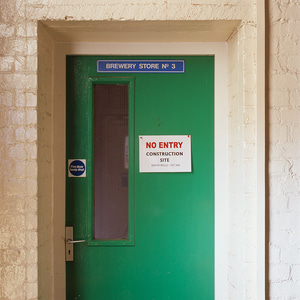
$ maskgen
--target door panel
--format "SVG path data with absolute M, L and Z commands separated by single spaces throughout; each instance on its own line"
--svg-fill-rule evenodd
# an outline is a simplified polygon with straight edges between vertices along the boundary
M 122 59 L 118 57 L 69 56 L 67 62 L 67 159 L 86 159 L 86 177 L 67 177 L 66 196 L 66 225 L 74 227 L 74 240 L 86 239 L 87 242 L 74 245 L 74 262 L 67 262 L 67 299 L 138 299 L 214 299 L 214 60 L 213 56 L 165 57 L 155 57 L 155 59 L 185 59 L 185 72 L 181 74 L 136 74 L 100 74 L 96 72 L 97 59 Z M 128 179 L 128 212 L 128 237 L 117 239 L 95 239 L 94 226 L 94 195 L 100 185 L 97 179 L 94 183 L 94 179 L 101 166 L 94 151 L 97 135 L 94 139 L 94 112 L 95 90 L 99 84 L 115 84 L 128 86 L 128 177 L 119 182 L 126 185 Z M 191 135 L 192 151 L 192 173 L 139 173 L 139 135 L 186 135 Z M 112 191 L 111 197 L 116 198 L 121 192 Z M 100 218 L 104 208 L 96 206 Z M 125 122 L 118 117 L 113 123 Z M 125 139 L 124 146 L 118 145 L 126 153 Z M 108 129 L 113 131 L 114 125 L 110 125 Z M 139 57 L 130 57 L 130 59 L 142 59 Z

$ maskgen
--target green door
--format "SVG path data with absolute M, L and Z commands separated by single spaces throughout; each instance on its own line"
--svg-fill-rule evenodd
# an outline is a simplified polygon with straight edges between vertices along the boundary
M 74 260 L 66 262 L 67 292 L 66 299 L 96 300 L 101 299 L 107 300 L 132 299 L 136 300 L 195 299 L 214 300 L 214 56 L 135 57 L 68 56 L 67 61 L 67 142 L 66 159 L 67 170 L 66 179 L 66 226 L 73 226 L 74 233 L 73 240 L 85 240 L 73 244 Z M 139 143 L 143 136 L 178 139 L 182 136 L 189 136 L 191 145 L 190 171 L 164 171 L 163 167 L 150 171 L 141 171 Z M 158 71 L 155 64 L 158 60 L 170 65 L 170 70 Z M 146 61 L 143 72 L 135 71 L 132 64 Z M 183 61 L 184 68 L 178 72 L 173 72 L 172 67 L 176 69 L 175 61 Z M 98 62 L 108 61 L 108 70 L 102 72 L 98 67 Z M 157 159 L 164 158 L 164 153 L 181 153 L 178 149 L 163 150 Z M 114 60 L 126 60 L 127 65 L 115 65 Z M 171 162 L 176 154 L 168 154 Z

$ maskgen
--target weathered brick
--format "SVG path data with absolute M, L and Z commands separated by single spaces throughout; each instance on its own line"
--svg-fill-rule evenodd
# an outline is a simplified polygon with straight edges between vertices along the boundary
M 0 43 L 0 71 L 8 73 L 0 79 L 1 121 L 1 159 L 14 161 L 9 178 L 1 181 L 1 190 L 5 195 L 1 200 L 1 214 L 13 211 L 21 217 L 25 210 L 37 215 L 36 182 L 37 139 L 36 132 L 37 119 L 35 111 L 37 104 L 37 20 L 196 20 L 241 19 L 244 24 L 239 32 L 229 42 L 230 101 L 229 106 L 229 140 L 231 148 L 229 152 L 231 201 L 234 217 L 228 221 L 239 227 L 240 222 L 247 221 L 242 226 L 254 227 L 253 216 L 244 215 L 246 209 L 255 210 L 256 197 L 252 195 L 255 188 L 254 175 L 256 171 L 249 160 L 254 159 L 256 132 L 256 82 L 255 73 L 251 72 L 257 67 L 256 57 L 252 55 L 256 50 L 256 16 L 257 2 L 249 0 L 193 0 L 189 1 L 173 0 L 168 1 L 154 0 L 87 0 L 83 3 L 79 0 L 35 0 L 15 1 L 0 1 L 1 38 Z M 271 127 L 266 129 L 270 132 L 270 169 L 269 180 L 271 196 L 268 200 L 272 211 L 270 217 L 271 235 L 271 243 L 277 242 L 275 247 L 271 245 L 270 250 L 273 266 L 270 270 L 270 299 L 299 299 L 299 286 L 293 280 L 299 280 L 297 265 L 283 250 L 299 243 L 297 214 L 291 217 L 291 210 L 296 214 L 299 186 L 298 180 L 299 148 L 299 109 L 300 105 L 299 80 L 300 31 L 299 12 L 299 4 L 297 0 L 269 0 L 270 42 L 270 55 L 267 59 L 270 70 L 269 85 L 270 90 L 269 109 Z M 31 249 L 27 256 L 24 269 L 10 268 L 6 269 L 12 283 L 0 282 L 0 291 L 2 299 L 37 299 L 37 241 L 35 236 L 27 236 Z M 243 265 L 243 254 L 239 256 L 240 234 L 243 229 L 232 228 L 229 244 L 236 246 L 234 255 L 229 256 L 229 260 L 240 272 L 229 271 L 229 299 L 255 299 L 255 270 L 251 268 L 251 264 Z M 31 182 L 20 178 L 22 172 L 15 171 L 15 165 L 22 162 L 22 171 L 27 160 L 34 164 L 26 169 Z M 256 258 L 252 255 L 256 248 L 248 248 L 244 259 L 252 263 Z M 4 233 L 0 238 L 0 245 L 9 247 L 8 234 Z M 11 241 L 13 246 L 19 233 L 24 234 L 24 228 L 16 228 Z M 246 246 L 256 240 L 254 235 L 245 234 L 250 240 L 243 240 Z M 291 266 L 291 278 L 286 279 L 286 269 L 281 266 Z M 6 261 L 12 265 L 19 261 L 11 251 L 11 260 Z M 243 281 L 238 287 L 233 288 L 233 283 Z M 34 230 L 34 222 L 29 222 L 29 228 Z M 242 72 L 240 61 L 244 63 L 245 73 Z M 242 194 L 246 186 L 250 194 Z M 242 105 L 251 105 L 244 112 Z M 278 262 L 278 253 L 281 253 L 281 263 Z M 26 274 L 27 280 L 23 275 L 18 278 L 17 274 Z M 250 271 L 243 276 L 243 270 Z M 245 277 L 241 279 L 238 274 Z M 250 177 L 249 182 L 244 182 Z

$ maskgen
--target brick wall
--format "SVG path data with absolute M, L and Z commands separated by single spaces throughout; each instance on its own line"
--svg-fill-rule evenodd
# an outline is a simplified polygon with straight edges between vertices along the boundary
M 269 270 L 270 292 L 270 299 L 300 299 L 300 191 L 300 155 L 300 135 L 300 84 L 299 80 L 300 70 L 300 1 L 275 1 L 269 1 L 269 68 L 269 175 L 270 193 L 269 197 L 270 205 L 270 238 L 269 242 L 270 260 Z
M 229 41 L 231 58 L 238 83 L 231 82 L 232 101 L 229 105 L 229 161 L 230 165 L 229 184 L 230 202 L 229 213 L 229 268 L 228 273 L 229 299 L 255 299 L 256 250 L 255 159 L 255 132 L 256 128 L 255 103 L 255 74 L 250 71 L 256 63 L 255 54 L 256 22 L 255 16 L 256 2 L 251 0 L 192 0 L 188 3 L 179 0 L 133 1 L 120 0 L 118 4 L 95 0 L 77 1 L 10 0 L 0 2 L 0 153 L 1 161 L 0 186 L 0 299 L 37 299 L 37 230 L 38 185 L 40 206 L 48 186 L 43 187 L 51 167 L 51 152 L 40 160 L 37 154 L 38 145 L 37 134 L 37 20 L 200 20 L 243 19 L 242 27 Z M 270 185 L 270 295 L 272 299 L 298 299 L 300 295 L 300 228 L 299 171 L 300 91 L 298 79 L 300 67 L 300 3 L 296 0 L 269 1 L 270 63 L 269 91 L 270 99 L 269 181 Z M 41 221 L 39 229 L 51 236 L 51 218 L 47 215 Z M 51 120 L 51 107 L 45 103 L 40 108 L 46 110 L 46 114 Z M 44 120 L 46 125 L 38 130 L 48 130 L 49 123 Z M 44 180 L 38 181 L 38 164 L 39 175 L 44 174 Z M 243 101 L 234 103 L 236 96 Z M 41 84 L 45 81 L 40 76 Z M 39 140 L 40 144 L 48 145 Z
M 37 299 L 37 149 L 36 145 L 37 139 L 37 113 L 36 109 L 37 99 L 37 73 L 36 28 L 34 23 L 25 22 L 25 5 L 18 2 L 12 1 L 0 1 L 0 155 L 1 159 L 0 184 L 0 299 Z
M 255 112 L 256 98 L 256 57 L 255 52 L 248 51 L 250 46 L 255 44 L 256 32 L 256 28 L 248 24 L 243 24 L 228 41 L 229 49 L 229 58 L 228 62 L 229 74 L 229 82 L 228 89 L 229 93 L 228 110 L 228 141 L 229 163 L 229 197 L 228 210 L 229 228 L 228 277 L 229 281 L 228 290 L 228 299 L 257 299 L 256 274 L 257 255 L 256 248 L 257 230 L 256 219 L 257 215 L 256 190 L 256 141 L 256 116 Z

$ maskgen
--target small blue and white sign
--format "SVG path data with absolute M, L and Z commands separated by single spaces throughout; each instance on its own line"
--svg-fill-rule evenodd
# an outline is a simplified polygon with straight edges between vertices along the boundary
M 97 72 L 100 73 L 184 73 L 185 69 L 185 60 L 97 60 Z
M 69 159 L 68 162 L 68 177 L 86 177 L 86 159 Z

